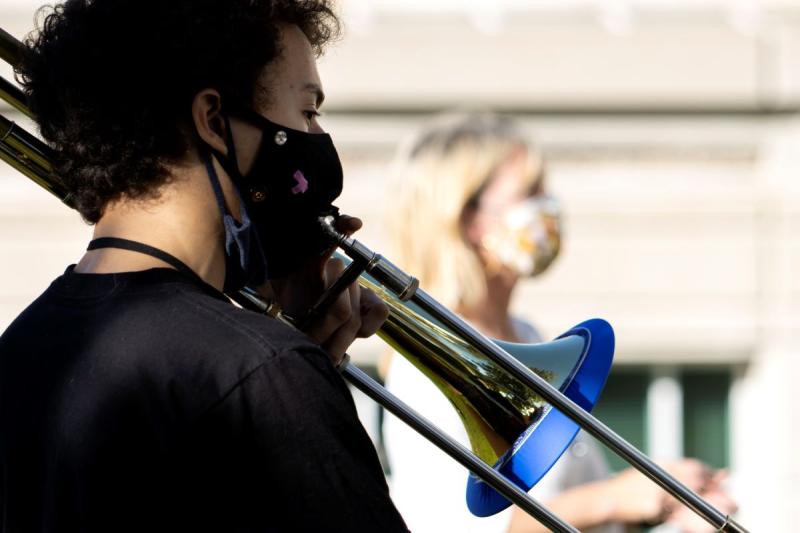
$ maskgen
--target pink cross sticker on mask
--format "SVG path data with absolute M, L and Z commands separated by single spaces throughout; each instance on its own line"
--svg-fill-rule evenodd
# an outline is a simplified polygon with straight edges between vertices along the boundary
M 297 170 L 293 176 L 296 181 L 296 185 L 290 190 L 294 194 L 298 194 L 305 193 L 308 189 L 308 181 L 300 170 Z

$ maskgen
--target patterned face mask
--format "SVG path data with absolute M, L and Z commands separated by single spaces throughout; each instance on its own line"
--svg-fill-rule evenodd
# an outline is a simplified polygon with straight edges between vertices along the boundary
M 483 247 L 494 254 L 500 263 L 514 270 L 520 277 L 531 277 L 543 273 L 552 263 L 560 251 L 561 231 L 560 208 L 557 200 L 548 196 L 536 196 L 525 200 L 504 211 L 500 216 L 499 222 L 494 229 L 486 234 L 481 241 Z

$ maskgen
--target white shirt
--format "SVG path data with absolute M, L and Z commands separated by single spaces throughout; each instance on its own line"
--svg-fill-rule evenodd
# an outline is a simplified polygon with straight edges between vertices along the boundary
M 441 533 L 446 532 L 487 533 L 507 531 L 511 518 L 511 508 L 487 518 L 474 517 L 467 508 L 465 497 L 468 471 L 428 441 L 392 415 L 386 415 L 383 428 L 387 457 L 391 473 L 390 485 L 393 499 L 411 531 L 418 533 Z M 403 357 L 396 354 L 392 357 L 386 382 L 387 388 L 445 432 L 463 444 L 469 447 L 468 437 L 457 413 L 443 394 L 420 372 Z M 569 488 L 607 477 L 608 469 L 600 450 L 593 440 L 581 432 L 567 451 L 544 477 L 529 493 L 541 503 Z M 531 324 L 515 320 L 514 324 L 520 338 L 527 342 L 540 342 L 540 337 Z M 610 525 L 589 530 L 594 533 L 615 533 L 623 531 L 622 526 Z

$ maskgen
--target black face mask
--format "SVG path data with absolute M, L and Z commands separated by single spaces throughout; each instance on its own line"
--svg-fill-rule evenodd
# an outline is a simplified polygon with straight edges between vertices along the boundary
M 338 209 L 331 204 L 342 193 L 343 173 L 338 154 L 329 134 L 312 134 L 278 125 L 249 109 L 237 110 L 236 115 L 262 129 L 263 137 L 251 170 L 246 176 L 242 175 L 236 162 L 236 153 L 227 116 L 226 121 L 228 157 L 218 153 L 214 153 L 239 190 L 245 208 L 257 230 L 266 260 L 266 274 L 269 279 L 280 278 L 300 268 L 311 259 L 324 253 L 332 243 L 320 226 L 319 216 L 338 215 Z

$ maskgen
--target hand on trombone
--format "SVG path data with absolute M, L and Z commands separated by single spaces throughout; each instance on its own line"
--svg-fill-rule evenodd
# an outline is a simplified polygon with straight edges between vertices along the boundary
M 359 287 L 358 282 L 352 281 L 332 301 L 300 327 L 305 333 L 328 352 L 334 365 L 340 365 L 348 348 L 356 338 L 364 338 L 373 335 L 388 317 L 389 311 L 388 306 L 370 290 Z M 265 295 L 271 294 L 277 301 L 285 313 L 293 317 L 303 317 L 315 304 L 323 293 L 346 271 L 343 261 L 332 257 L 333 248 L 322 256 L 312 260 L 301 270 L 281 279 L 273 280 L 258 291 Z M 362 222 L 359 218 L 341 215 L 334 224 L 337 230 L 349 236 L 362 228 Z

